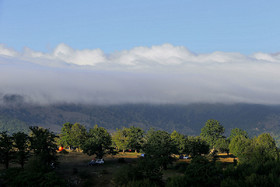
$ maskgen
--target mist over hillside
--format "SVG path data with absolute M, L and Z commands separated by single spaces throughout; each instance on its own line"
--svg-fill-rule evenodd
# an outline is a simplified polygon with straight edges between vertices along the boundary
M 96 124 L 106 128 L 111 132 L 118 128 L 132 126 L 137 126 L 147 130 L 151 128 L 159 129 L 171 132 L 175 130 L 186 135 L 199 135 L 200 130 L 208 119 L 215 119 L 220 121 L 225 128 L 227 136 L 232 128 L 241 128 L 248 131 L 251 136 L 266 132 L 270 133 L 277 138 L 280 133 L 280 106 L 275 106 L 248 104 L 234 104 L 230 105 L 224 104 L 191 104 L 187 105 L 169 104 L 162 105 L 142 104 L 105 105 L 66 104 L 48 105 L 35 105 L 23 103 L 20 98 L 15 97 L 13 98 L 8 98 L 5 105 L 0 105 L 0 131 L 6 130 L 11 133 L 17 131 L 27 131 L 28 127 L 36 125 L 51 129 L 53 131 L 58 133 L 64 123 L 69 122 L 73 123 L 77 122 L 83 124 L 88 128 L 92 127 Z

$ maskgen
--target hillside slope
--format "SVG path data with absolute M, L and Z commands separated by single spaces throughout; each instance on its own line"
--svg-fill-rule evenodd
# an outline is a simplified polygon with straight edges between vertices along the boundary
M 12 132 L 25 129 L 29 126 L 36 125 L 48 128 L 56 132 L 60 130 L 62 125 L 66 122 L 74 123 L 78 122 L 87 126 L 91 127 L 96 124 L 104 127 L 111 131 L 119 128 L 133 125 L 141 127 L 146 130 L 152 127 L 159 129 L 165 130 L 170 132 L 176 130 L 187 135 L 198 135 L 200 130 L 208 119 L 216 119 L 220 121 L 229 133 L 230 129 L 237 127 L 247 130 L 252 136 L 264 132 L 270 132 L 276 135 L 280 133 L 280 106 L 251 105 L 247 104 L 223 105 L 225 104 L 202 104 L 180 105 L 152 105 L 139 104 L 135 105 L 123 105 L 103 106 L 81 105 L 56 105 L 46 106 L 24 105 L 0 106 L 0 131 L 5 130 Z

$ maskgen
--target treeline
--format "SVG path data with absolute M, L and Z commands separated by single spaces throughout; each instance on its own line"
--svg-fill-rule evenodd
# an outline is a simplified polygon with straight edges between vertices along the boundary
M 224 136 L 225 128 L 216 120 L 208 120 L 205 125 L 201 130 L 200 136 L 186 136 L 174 130 L 171 134 L 165 131 L 151 129 L 146 132 L 142 129 L 134 126 L 127 128 L 117 129 L 114 133 L 109 133 L 105 128 L 95 125 L 91 130 L 78 123 L 73 124 L 69 123 L 65 123 L 62 128 L 60 133 L 57 137 L 49 130 L 36 127 L 30 127 L 31 133 L 28 137 L 25 133 L 19 133 L 21 137 L 22 143 L 17 143 L 17 133 L 10 136 L 5 132 L 1 132 L 0 143 L 1 162 L 8 168 L 9 162 L 13 160 L 20 164 L 23 168 L 25 163 L 36 172 L 42 174 L 35 180 L 31 174 L 33 170 L 17 170 L 17 173 L 1 175 L 7 181 L 13 182 L 23 180 L 21 176 L 28 176 L 31 181 L 45 180 L 45 176 L 52 176 L 52 169 L 57 163 L 57 157 L 56 155 L 58 146 L 62 146 L 67 149 L 75 149 L 89 155 L 93 155 L 99 158 L 103 158 L 107 154 L 115 154 L 119 152 L 131 151 L 140 152 L 144 154 L 134 165 L 127 165 L 114 175 L 113 181 L 115 186 L 280 186 L 280 172 L 279 151 L 273 138 L 268 133 L 264 133 L 256 137 L 250 138 L 247 132 L 238 128 L 232 129 L 229 137 Z M 235 157 L 233 164 L 227 166 L 217 162 L 217 152 L 231 154 Z M 167 180 L 163 180 L 163 171 L 169 168 L 173 169 L 182 174 L 175 177 L 172 177 Z M 190 163 L 175 163 L 176 158 L 175 155 L 181 155 L 188 156 L 192 159 Z M 63 181 L 57 179 L 54 174 L 54 179 L 47 182 L 55 184 L 64 185 Z M 35 160 L 36 162 L 29 161 Z
M 63 125 L 58 143 L 64 147 L 83 150 L 84 153 L 102 158 L 106 154 L 113 154 L 116 152 L 134 151 L 143 153 L 145 155 L 139 159 L 136 164 L 126 166 L 116 173 L 113 180 L 115 186 L 276 186 L 280 185 L 280 172 L 279 151 L 273 138 L 268 133 L 264 133 L 256 137 L 250 138 L 247 132 L 238 128 L 232 129 L 228 137 L 224 136 L 225 128 L 216 120 L 208 120 L 205 125 L 201 130 L 200 136 L 187 136 L 175 131 L 170 134 L 166 131 L 150 129 L 147 133 L 141 128 L 132 126 L 128 128 L 124 127 L 110 134 L 105 128 L 96 126 L 87 131 L 84 125 L 67 123 Z M 234 163 L 228 166 L 222 165 L 216 161 L 218 152 L 222 153 L 233 154 L 234 159 Z M 171 167 L 175 167 L 183 175 L 170 178 L 165 182 L 162 177 L 164 170 Z M 175 159 L 174 155 L 182 155 L 189 156 L 191 160 L 190 164 L 173 164 Z
M 0 133 L 0 163 L 4 165 L 6 169 L 0 172 L 0 185 L 15 186 L 66 186 L 66 182 L 62 179 L 59 178 L 54 170 L 54 168 L 58 166 L 57 145 L 56 140 L 57 136 L 52 132 L 47 129 L 36 127 L 38 126 L 31 126 L 29 135 L 23 132 L 18 132 L 10 135 L 5 131 Z M 9 168 L 10 163 L 15 163 L 21 166 L 20 168 Z

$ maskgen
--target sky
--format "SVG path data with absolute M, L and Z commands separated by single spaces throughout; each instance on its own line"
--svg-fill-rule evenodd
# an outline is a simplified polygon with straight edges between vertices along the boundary
M 44 104 L 64 102 L 71 103 L 110 104 L 131 103 L 154 103 L 158 104 L 167 103 L 185 104 L 197 102 L 217 103 L 235 103 L 280 104 L 280 39 L 279 35 L 280 31 L 279 13 L 280 1 L 272 0 L 268 1 L 254 0 L 241 1 L 203 0 L 176 0 L 130 1 L 126 0 L 114 1 L 93 1 L 50 0 L 46 1 L 36 0 L 0 0 L 0 104 L 7 95 L 22 95 L 26 102 L 31 102 Z

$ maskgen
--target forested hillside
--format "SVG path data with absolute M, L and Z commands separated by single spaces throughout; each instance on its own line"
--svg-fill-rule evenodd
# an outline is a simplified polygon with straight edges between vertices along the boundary
M 218 104 L 202 104 L 180 105 L 150 105 L 146 104 L 128 105 L 99 106 L 83 105 L 56 105 L 46 106 L 22 105 L 8 105 L 0 107 L 0 131 L 6 130 L 10 133 L 17 131 L 27 130 L 29 126 L 36 125 L 51 129 L 55 132 L 59 132 L 63 124 L 67 122 L 73 123 L 77 122 L 84 125 L 89 128 L 97 124 L 106 128 L 110 131 L 114 131 L 116 128 L 127 127 L 132 125 L 140 127 L 146 130 L 153 126 L 155 129 L 164 130 L 170 132 L 176 130 L 187 135 L 198 135 L 200 130 L 208 119 L 215 119 L 220 121 L 227 130 L 226 135 L 233 128 L 241 128 L 249 132 L 250 136 L 259 134 L 263 132 L 269 132 L 276 138 L 280 132 L 280 106 L 272 106 L 241 104 L 230 105 Z

